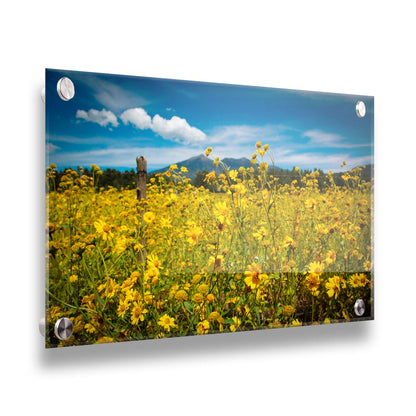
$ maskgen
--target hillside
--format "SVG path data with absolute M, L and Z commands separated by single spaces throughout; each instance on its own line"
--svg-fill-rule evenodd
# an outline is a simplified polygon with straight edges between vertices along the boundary
M 193 177 L 200 171 L 211 171 L 215 170 L 218 172 L 222 171 L 221 167 L 216 168 L 213 164 L 213 160 L 207 157 L 203 154 L 199 155 L 176 163 L 179 169 L 182 167 L 186 167 L 188 171 L 187 176 Z M 225 158 L 221 161 L 224 163 L 231 169 L 237 169 L 242 166 L 246 168 L 251 166 L 249 159 L 245 158 Z M 169 169 L 169 165 L 165 167 L 148 173 L 152 174 L 162 173 Z
M 201 171 L 206 171 L 210 172 L 214 170 L 218 173 L 222 172 L 221 166 L 215 167 L 212 159 L 208 158 L 203 154 L 175 163 L 177 164 L 179 170 L 182 167 L 186 167 L 188 171 L 186 176 L 193 178 Z M 225 158 L 221 161 L 230 169 L 237 169 L 241 167 L 247 168 L 251 166 L 249 159 L 242 157 L 244 158 Z M 274 172 L 280 176 L 286 177 L 298 177 L 298 173 L 294 175 L 293 169 L 286 169 L 278 167 L 274 167 Z M 374 174 L 374 165 L 368 165 L 361 171 L 361 178 L 369 180 Z M 341 177 L 346 171 L 342 172 L 338 172 L 334 173 L 334 177 L 337 184 L 340 185 L 343 183 Z M 169 170 L 169 165 L 165 167 L 151 172 L 148 174 L 152 176 L 157 173 L 162 173 Z M 303 175 L 316 169 L 301 169 L 301 174 Z

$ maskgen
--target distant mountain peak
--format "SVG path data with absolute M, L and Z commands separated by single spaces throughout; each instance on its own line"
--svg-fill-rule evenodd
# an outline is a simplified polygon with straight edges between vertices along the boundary
M 222 162 L 228 165 L 229 163 L 233 164 L 237 162 L 243 163 L 242 164 L 241 166 L 243 166 L 247 164 L 250 164 L 250 160 L 249 159 L 245 157 L 237 158 L 231 158 L 227 157 L 227 158 L 222 159 Z
M 177 164 L 181 163 L 194 161 L 199 160 L 210 160 L 202 153 L 198 155 L 177 163 Z
M 182 167 L 186 167 L 188 171 L 188 176 L 192 176 L 196 175 L 200 171 L 210 171 L 214 170 L 218 172 L 218 171 L 222 170 L 218 167 L 216 168 L 213 164 L 213 160 L 207 157 L 203 153 L 198 155 L 194 156 L 180 162 L 172 163 L 177 165 L 179 169 Z M 227 165 L 230 169 L 237 169 L 242 166 L 245 167 L 251 167 L 250 160 L 244 157 L 240 158 L 231 158 L 229 157 L 222 159 L 222 162 Z M 156 170 L 151 173 L 162 173 L 169 169 L 170 165 L 160 169 Z

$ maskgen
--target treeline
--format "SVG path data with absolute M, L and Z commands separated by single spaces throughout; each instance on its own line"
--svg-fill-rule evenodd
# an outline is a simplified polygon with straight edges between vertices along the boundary
M 122 172 L 116 169 L 108 168 L 101 171 L 102 172 L 99 176 L 97 180 L 97 186 L 107 189 L 110 187 L 129 189 L 136 189 L 136 173 L 134 169 L 127 171 Z M 56 189 L 58 188 L 62 178 L 66 174 L 65 170 L 61 171 L 55 171 L 54 178 Z M 81 170 L 77 169 L 78 175 L 85 175 L 89 177 L 93 177 L 93 169 L 85 168 Z
M 318 171 L 320 174 L 315 177 L 318 181 L 318 185 L 319 189 L 323 189 L 330 184 L 328 176 L 320 169 L 302 169 L 298 170 L 294 167 L 292 170 L 274 167 L 268 169 L 268 177 L 277 177 L 279 180 L 278 184 L 285 185 L 290 185 L 295 180 L 297 180 L 297 185 L 304 186 L 301 182 L 301 178 Z M 209 172 L 205 170 L 198 172 L 192 180 L 192 185 L 196 187 L 204 187 L 214 192 L 219 192 L 215 185 L 205 180 L 206 176 Z M 349 171 L 345 171 L 332 174 L 335 185 L 341 187 L 346 185 L 346 183 L 342 176 L 349 173 L 354 176 L 358 174 L 355 172 Z M 361 180 L 370 181 L 373 176 L 373 165 L 368 165 L 360 168 L 362 169 L 359 173 Z M 257 169 L 254 173 L 254 177 L 260 174 Z M 242 179 L 242 175 L 239 172 L 238 176 Z
M 98 180 L 98 187 L 102 187 L 106 189 L 113 187 L 119 189 L 136 189 L 136 173 L 134 169 L 122 172 L 116 169 L 108 168 L 103 170 Z M 293 180 L 298 180 L 298 185 L 301 185 L 300 179 L 313 172 L 319 171 L 317 178 L 319 188 L 322 189 L 329 185 L 328 176 L 321 169 L 307 170 L 297 170 L 294 168 L 291 170 L 274 167 L 269 168 L 268 175 L 279 178 L 279 185 L 291 184 Z M 210 172 L 206 170 L 200 170 L 196 175 L 192 175 L 191 180 L 192 185 L 196 187 L 204 187 L 214 192 L 218 192 L 216 186 L 206 181 L 206 175 Z M 373 166 L 369 165 L 361 168 L 360 176 L 362 180 L 370 181 L 373 175 Z M 345 181 L 341 176 L 348 172 L 338 172 L 333 174 L 334 181 L 337 186 L 345 186 Z M 62 177 L 65 175 L 65 171 L 55 171 L 54 181 L 57 190 Z M 85 168 L 81 171 L 77 170 L 80 175 L 86 175 L 93 178 L 93 169 Z M 147 174 L 147 183 L 149 183 L 150 178 L 155 177 L 154 173 Z M 260 173 L 256 170 L 253 175 L 257 175 Z M 240 172 L 237 176 L 242 178 Z

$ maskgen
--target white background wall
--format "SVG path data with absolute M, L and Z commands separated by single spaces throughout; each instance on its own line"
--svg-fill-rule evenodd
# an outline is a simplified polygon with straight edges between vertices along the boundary
M 416 169 L 415 100 L 415 24 L 410 1 L 286 1 L 282 2 L 248 1 L 108 1 L 92 2 L 73 0 L 69 1 L 5 2 L 0 6 L 1 60 L 1 239 L 0 294 L 1 322 L 0 411 L 4 414 L 54 414 L 64 415 L 127 414 L 315 414 L 360 415 L 381 413 L 403 415 L 415 413 L 415 271 L 415 173 Z M 375 229 L 376 261 L 376 319 L 372 322 L 132 343 L 44 351 L 37 325 L 42 312 L 43 151 L 43 116 L 40 95 L 45 67 L 347 93 L 375 95 L 376 177 L 376 224 Z

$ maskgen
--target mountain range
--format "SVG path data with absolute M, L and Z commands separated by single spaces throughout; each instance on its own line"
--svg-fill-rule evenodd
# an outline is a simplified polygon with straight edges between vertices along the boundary
M 204 170 L 209 172 L 214 170 L 217 172 L 223 171 L 220 166 L 216 168 L 213 163 L 213 160 L 208 158 L 203 154 L 192 157 L 186 160 L 176 163 L 179 169 L 186 167 L 188 171 L 187 176 L 192 177 L 196 175 L 200 171 L 204 171 Z M 250 159 L 244 158 L 225 158 L 221 161 L 231 169 L 237 169 L 242 166 L 246 168 L 251 166 Z M 169 169 L 169 166 L 150 172 L 152 174 L 158 173 L 162 173 Z
M 179 170 L 183 167 L 186 167 L 188 171 L 185 175 L 193 179 L 199 171 L 206 171 L 210 172 L 214 170 L 218 173 L 222 172 L 222 166 L 215 167 L 212 159 L 208 158 L 203 154 L 201 154 L 176 163 Z M 228 168 L 237 170 L 241 167 L 247 168 L 251 166 L 250 160 L 244 157 L 242 158 L 225 158 L 221 160 Z M 373 173 L 374 165 L 370 164 L 362 168 L 361 178 L 370 178 L 375 174 Z M 290 174 L 293 170 L 276 167 L 275 169 L 281 174 Z M 148 173 L 151 175 L 165 172 L 169 169 L 170 165 L 163 168 Z M 344 172 L 336 172 L 333 176 L 340 177 Z M 312 171 L 313 169 L 308 170 Z

